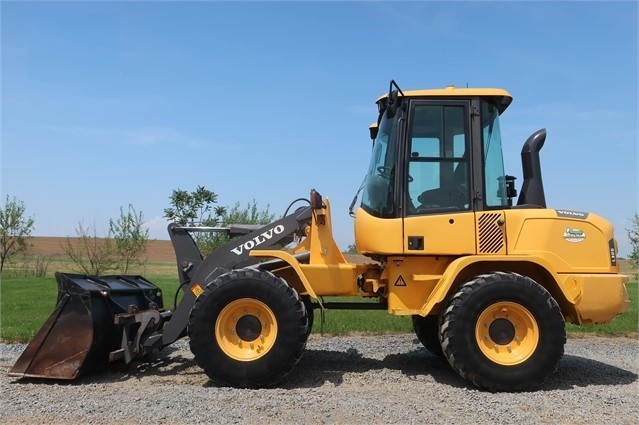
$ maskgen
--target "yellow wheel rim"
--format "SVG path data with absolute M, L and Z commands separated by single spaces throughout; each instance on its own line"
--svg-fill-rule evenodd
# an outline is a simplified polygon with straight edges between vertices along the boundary
M 519 304 L 505 301 L 493 304 L 482 312 L 476 324 L 475 333 L 477 344 L 484 355 L 492 361 L 501 365 L 511 366 L 523 363 L 532 355 L 538 346 L 540 333 L 537 322 L 529 310 Z
M 277 325 L 275 316 L 270 308 L 261 301 L 250 298 L 243 298 L 234 301 L 225 306 L 220 313 L 215 324 L 215 336 L 218 344 L 225 354 L 236 360 L 243 361 L 254 361 L 268 353 L 273 346 L 277 336 Z

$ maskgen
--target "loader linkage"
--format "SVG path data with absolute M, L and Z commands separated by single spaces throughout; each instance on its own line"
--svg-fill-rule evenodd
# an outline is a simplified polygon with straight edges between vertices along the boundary
M 245 267 L 258 262 L 248 254 L 253 247 L 276 248 L 291 242 L 295 236 L 311 219 L 311 207 L 301 208 L 279 220 L 265 226 L 232 226 L 227 229 L 214 228 L 186 227 L 171 223 L 168 230 L 175 252 L 181 289 L 183 293 L 181 301 L 171 310 L 165 310 L 161 289 L 141 276 L 90 276 L 57 272 L 58 300 L 54 311 L 9 371 L 8 376 L 61 379 L 74 379 L 107 366 L 112 362 L 121 360 L 126 363 L 169 345 L 185 335 L 190 313 L 199 291 L 209 282 L 232 269 Z M 240 235 L 204 259 L 190 233 L 224 231 L 233 236 Z

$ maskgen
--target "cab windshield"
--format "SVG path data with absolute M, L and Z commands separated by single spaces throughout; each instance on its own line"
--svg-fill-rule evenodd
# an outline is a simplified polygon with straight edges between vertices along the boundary
M 504 165 L 502 151 L 502 145 L 499 122 L 499 114 L 495 105 L 487 102 L 482 102 L 482 137 L 484 161 L 484 172 L 485 204 L 487 208 L 502 208 L 508 206 L 508 201 L 506 191 Z
M 369 167 L 365 179 L 361 206 L 365 211 L 374 216 L 383 218 L 394 217 L 395 211 L 393 198 L 393 187 L 395 175 L 395 162 L 397 151 L 397 125 L 401 112 L 399 109 L 392 119 L 387 118 L 387 112 L 384 113 L 379 124 L 379 128 L 377 136 L 373 143 L 372 154 Z

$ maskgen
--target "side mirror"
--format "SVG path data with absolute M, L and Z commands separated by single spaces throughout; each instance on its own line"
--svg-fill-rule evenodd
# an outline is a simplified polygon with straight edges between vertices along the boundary
M 387 116 L 389 119 L 394 117 L 398 107 L 403 107 L 403 103 L 402 101 L 404 94 L 395 81 L 391 80 L 390 82 L 388 96 L 386 100 L 387 110 Z M 393 91 L 393 85 L 397 89 Z
M 379 128 L 377 123 L 374 123 L 369 126 L 370 139 L 374 140 L 376 139 L 378 134 Z
M 387 101 L 387 108 L 386 115 L 387 113 L 387 118 L 391 119 L 394 118 L 395 114 L 400 102 L 400 100 L 397 89 L 396 91 L 389 92 L 389 95 Z
M 517 196 L 517 191 L 515 187 L 516 176 L 506 175 L 506 176 L 498 178 L 500 187 L 498 191 L 497 196 L 501 196 L 501 195 L 505 189 L 505 191 L 509 207 L 512 207 L 512 202 L 513 198 Z

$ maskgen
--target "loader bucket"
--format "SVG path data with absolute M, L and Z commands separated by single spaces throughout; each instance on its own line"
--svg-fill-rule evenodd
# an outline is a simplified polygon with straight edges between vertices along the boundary
M 139 276 L 102 276 L 98 277 L 57 272 L 55 276 L 58 284 L 58 296 L 56 308 L 39 331 L 27 346 L 9 372 L 8 376 L 60 379 L 75 379 L 90 372 L 104 368 L 108 365 L 110 353 L 120 348 L 122 344 L 122 329 L 114 323 L 115 315 L 138 310 L 158 309 L 163 307 L 161 289 Z

